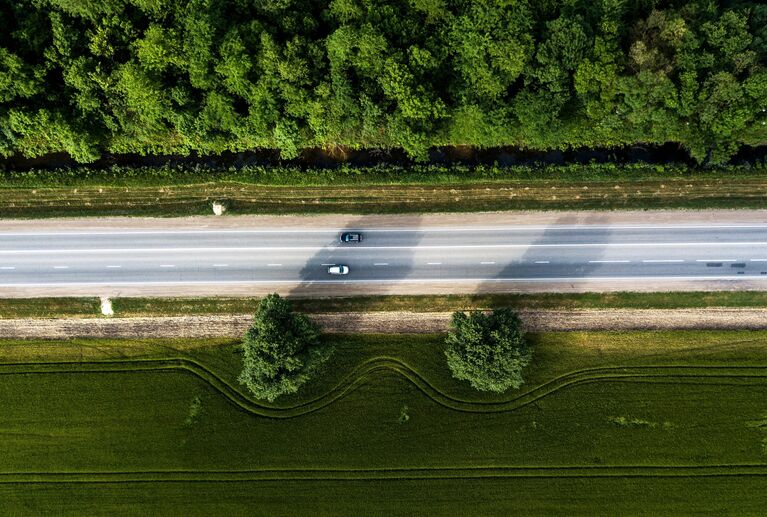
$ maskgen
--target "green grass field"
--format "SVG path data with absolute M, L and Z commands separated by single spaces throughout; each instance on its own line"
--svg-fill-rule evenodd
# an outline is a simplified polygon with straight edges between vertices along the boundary
M 429 183 L 314 186 L 269 186 L 230 182 L 214 182 L 185 185 L 137 186 L 119 186 L 109 185 L 76 187 L 0 188 L 4 202 L 0 214 L 4 218 L 36 218 L 82 216 L 142 216 L 175 217 L 191 215 L 210 215 L 212 201 L 225 200 L 230 214 L 307 214 L 330 213 L 370 214 L 393 213 L 466 212 L 515 210 L 573 210 L 762 208 L 767 198 L 767 178 L 762 174 L 757 176 L 711 177 L 624 179 L 601 181 L 570 181 L 537 179 L 434 184 Z
M 261 514 L 265 515 L 390 513 L 403 514 L 609 514 L 760 513 L 767 500 L 767 332 L 719 332 L 550 333 L 531 336 L 537 348 L 524 388 L 516 392 L 486 397 L 451 379 L 441 349 L 441 336 L 332 336 L 336 350 L 324 373 L 298 395 L 270 405 L 252 401 L 236 382 L 240 358 L 235 341 L 2 341 L 0 351 L 0 513 Z
M 713 169 L 695 169 L 681 165 L 619 165 L 607 163 L 557 166 L 452 166 L 423 164 L 410 166 L 380 165 L 323 169 L 292 166 L 254 166 L 241 169 L 184 167 L 115 167 L 111 169 L 92 169 L 86 166 L 72 169 L 19 171 L 0 171 L 1 217 L 8 218 L 120 215 L 131 216 L 180 216 L 211 213 L 212 201 L 225 201 L 231 214 L 397 213 L 517 210 L 723 208 L 761 208 L 767 198 L 767 179 L 764 174 L 765 165 L 720 167 Z

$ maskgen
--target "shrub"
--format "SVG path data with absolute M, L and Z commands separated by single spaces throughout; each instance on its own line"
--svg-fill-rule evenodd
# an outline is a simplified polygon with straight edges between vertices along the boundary
M 457 312 L 453 314 L 452 327 L 446 340 L 446 355 L 449 368 L 456 379 L 468 381 L 477 390 L 486 391 L 503 392 L 510 388 L 519 388 L 523 383 L 522 370 L 530 363 L 532 351 L 527 342 L 518 316 L 512 311 L 504 308 L 496 310 L 490 314 L 477 311 L 469 313 Z

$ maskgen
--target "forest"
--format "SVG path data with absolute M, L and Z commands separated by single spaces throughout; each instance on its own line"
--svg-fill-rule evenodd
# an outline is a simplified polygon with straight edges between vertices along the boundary
M 282 159 L 296 158 L 304 148 L 403 148 L 414 160 L 424 159 L 432 146 L 518 147 L 532 149 L 556 149 L 675 142 L 684 147 L 699 164 L 724 164 L 741 146 L 767 143 L 767 4 L 743 0 L 0 0 L 0 155 L 35 157 L 64 152 L 81 162 L 92 162 L 105 153 L 168 154 L 207 154 L 263 148 L 279 149 Z

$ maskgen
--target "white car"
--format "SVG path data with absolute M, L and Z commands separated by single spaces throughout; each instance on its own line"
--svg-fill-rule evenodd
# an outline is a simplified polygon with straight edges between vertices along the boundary
M 328 269 L 328 273 L 332 275 L 347 275 L 349 272 L 349 267 L 345 265 L 333 265 L 335 266 L 330 266 Z

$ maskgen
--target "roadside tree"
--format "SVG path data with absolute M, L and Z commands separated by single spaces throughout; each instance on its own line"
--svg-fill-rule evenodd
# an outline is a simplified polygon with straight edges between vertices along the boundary
M 457 312 L 453 315 L 452 327 L 446 340 L 446 355 L 449 368 L 456 379 L 468 381 L 477 390 L 486 391 L 503 392 L 510 388 L 519 388 L 523 383 L 522 370 L 531 362 L 532 350 L 527 342 L 518 316 L 509 309 L 503 308 L 488 314 L 478 311 L 469 313 Z
M 243 346 L 244 353 L 243 370 L 239 379 L 257 398 L 272 401 L 282 395 L 295 393 L 304 385 L 329 357 L 331 349 L 322 343 L 319 327 L 305 315 L 293 312 L 290 303 L 275 293 L 261 300 L 255 314 L 253 323 L 245 335 Z

